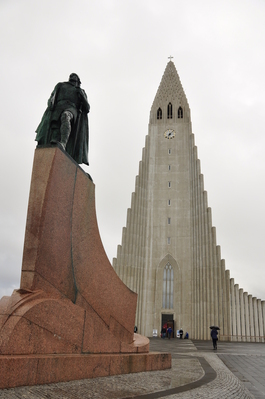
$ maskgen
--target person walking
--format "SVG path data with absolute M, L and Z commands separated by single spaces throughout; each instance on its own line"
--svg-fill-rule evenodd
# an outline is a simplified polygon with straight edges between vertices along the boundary
M 168 335 L 168 339 L 172 338 L 171 337 L 172 331 L 173 331 L 170 325 L 167 330 Z
M 167 331 L 165 327 L 163 326 L 162 330 L 161 331 L 161 338 L 166 338 L 166 333 Z
M 218 333 L 217 329 L 212 329 L 211 332 L 211 336 L 213 344 L 213 349 L 216 350 L 217 350 L 217 343 L 218 337 Z

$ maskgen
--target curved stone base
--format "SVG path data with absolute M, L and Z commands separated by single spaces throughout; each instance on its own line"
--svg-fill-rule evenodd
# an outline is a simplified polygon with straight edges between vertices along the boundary
M 0 301 L 0 362 L 1 388 L 23 385 L 39 384 L 148 370 L 170 367 L 170 355 L 160 354 L 149 356 L 149 342 L 147 338 L 134 333 L 135 318 L 137 295 L 126 287 L 114 271 L 105 253 L 98 230 L 95 208 L 95 186 L 87 174 L 59 147 L 36 148 L 33 168 L 26 228 L 20 289 L 14 291 L 10 297 L 3 297 Z
M 11 297 L 3 297 L 0 302 L 0 329 L 1 333 L 0 340 L 0 355 L 58 354 L 117 353 L 127 353 L 148 352 L 149 348 L 149 339 L 138 334 L 134 334 L 131 343 L 121 341 L 102 321 L 98 315 L 94 312 L 89 314 L 86 310 L 65 298 L 52 298 L 43 291 L 39 290 L 32 292 L 20 289 L 14 291 Z
M 171 355 L 166 353 L 144 353 L 142 354 L 117 354 L 63 355 L 35 355 L 25 356 L 21 355 L 7 356 L 0 356 L 0 389 L 9 388 L 18 386 L 37 385 L 85 379 L 99 377 L 148 371 L 152 371 L 171 368 Z

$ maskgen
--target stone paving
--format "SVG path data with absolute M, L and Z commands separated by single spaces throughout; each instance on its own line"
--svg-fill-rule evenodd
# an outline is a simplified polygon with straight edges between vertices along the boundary
M 219 343 L 218 352 L 212 350 L 210 341 L 170 340 L 157 339 L 151 339 L 150 346 L 152 351 L 161 351 L 172 352 L 172 369 L 169 370 L 116 376 L 38 386 L 13 388 L 6 390 L 0 390 L 0 399 L 75 399 L 80 398 L 88 399 L 92 398 L 113 399 L 131 398 L 138 399 L 153 399 L 162 397 L 171 399 L 178 398 L 216 398 L 220 399 L 235 398 L 265 398 L 263 391 L 264 383 L 265 345 L 259 348 L 249 343 L 238 346 L 234 343 Z M 250 379 L 256 377 L 255 381 Z
M 265 356 L 254 356 L 256 357 L 245 355 L 220 355 L 219 357 L 230 370 L 239 378 L 253 395 L 257 399 L 265 398 Z M 254 370 L 251 376 L 249 370 Z
M 224 342 L 219 342 L 217 354 L 222 361 L 245 386 L 256 399 L 260 399 L 265 398 L 265 343 L 256 343 L 236 342 L 232 343 Z M 209 350 L 209 345 L 204 341 L 193 341 L 196 346 L 197 350 L 202 351 Z

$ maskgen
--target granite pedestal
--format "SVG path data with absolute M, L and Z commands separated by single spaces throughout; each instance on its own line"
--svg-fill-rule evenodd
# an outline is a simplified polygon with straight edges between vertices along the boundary
M 0 302 L 0 389 L 23 385 L 31 385 L 143 371 L 171 368 L 171 354 L 149 353 L 149 342 L 147 338 L 133 333 L 134 329 L 137 295 L 126 287 L 114 271 L 105 253 L 98 230 L 95 208 L 95 186 L 87 174 L 59 147 L 36 148 L 34 160 L 25 237 L 20 289 L 14 291 L 11 297 L 3 297 Z

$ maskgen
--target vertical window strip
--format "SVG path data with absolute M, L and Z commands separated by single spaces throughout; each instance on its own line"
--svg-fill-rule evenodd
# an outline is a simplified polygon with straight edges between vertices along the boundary
M 166 308 L 166 268 L 164 268 L 163 284 L 163 308 Z
M 170 298 L 170 273 L 169 275 L 170 271 L 171 270 L 167 269 L 167 281 L 166 292 L 167 296 L 166 297 L 166 302 L 167 308 L 169 308 Z
M 157 119 L 162 119 L 162 112 L 161 108 L 158 108 L 157 113 Z
M 178 110 L 178 118 L 183 118 L 183 111 L 182 107 L 179 107 Z
M 167 117 L 168 119 L 172 119 L 172 105 L 173 104 L 169 103 L 167 109 Z
M 171 285 L 170 286 L 170 308 L 173 308 L 173 288 L 174 290 L 173 281 L 173 267 L 171 270 L 170 281 Z
M 174 276 L 173 269 L 170 263 L 167 263 L 167 264 L 164 269 L 163 278 L 163 288 L 162 303 L 162 307 L 165 309 L 172 309 L 173 307 L 173 302 L 174 282 Z

